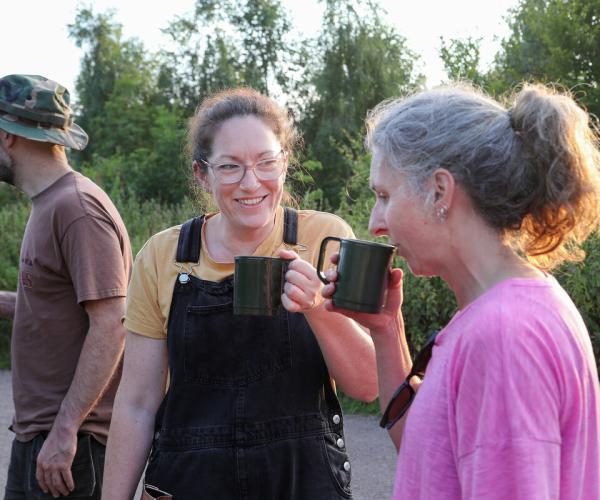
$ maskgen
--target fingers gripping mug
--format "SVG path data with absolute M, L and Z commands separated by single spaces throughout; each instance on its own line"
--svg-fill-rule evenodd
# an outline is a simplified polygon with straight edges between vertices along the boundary
M 336 241 L 340 243 L 337 271 L 338 276 L 335 284 L 336 288 L 332 298 L 334 306 L 360 312 L 375 313 L 379 312 L 385 303 L 388 283 L 388 277 L 395 247 L 391 245 L 368 241 L 333 237 L 326 237 L 321 243 L 317 269 L 317 273 L 322 282 L 326 284 L 330 283 L 323 273 L 322 266 L 327 245 L 331 241 Z

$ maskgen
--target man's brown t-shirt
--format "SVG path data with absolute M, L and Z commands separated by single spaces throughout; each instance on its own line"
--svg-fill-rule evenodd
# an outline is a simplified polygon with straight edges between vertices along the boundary
M 11 347 L 13 392 L 15 415 L 12 427 L 20 441 L 27 441 L 40 431 L 50 430 L 63 400 L 71 384 L 89 324 L 83 302 L 126 295 L 132 260 L 128 235 L 120 215 L 107 195 L 93 182 L 77 172 L 70 171 L 32 199 L 32 210 L 26 227 L 20 255 L 20 271 Z M 104 441 L 107 435 L 114 397 L 121 373 L 112 380 L 98 404 L 84 421 L 80 430 L 92 433 Z

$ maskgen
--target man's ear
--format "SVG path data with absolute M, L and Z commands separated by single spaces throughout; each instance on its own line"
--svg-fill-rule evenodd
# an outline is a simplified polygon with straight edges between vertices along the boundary
M 0 130 L 0 142 L 3 147 L 7 149 L 13 147 L 16 141 L 17 137 L 16 135 L 7 132 L 1 129 Z
M 199 163 L 195 159 L 192 164 L 193 173 L 195 178 L 198 183 L 206 192 L 211 193 L 211 188 L 210 183 L 208 177 L 208 169 L 201 167 Z

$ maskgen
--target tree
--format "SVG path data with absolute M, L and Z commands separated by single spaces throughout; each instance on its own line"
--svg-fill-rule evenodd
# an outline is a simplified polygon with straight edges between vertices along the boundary
M 491 74 L 496 89 L 505 90 L 524 80 L 537 80 L 545 82 L 557 82 L 576 91 L 581 101 L 595 114 L 600 114 L 600 5 L 600 0 L 523 0 L 509 15 L 510 36 L 502 42 L 502 49 L 496 58 L 495 69 Z
M 175 19 L 164 31 L 170 38 L 172 48 L 162 51 L 161 84 L 173 98 L 179 100 L 187 113 L 191 115 L 200 101 L 212 93 L 227 87 L 247 85 L 268 95 L 275 84 L 285 89 L 289 78 L 287 68 L 287 51 L 291 45 L 285 40 L 291 26 L 279 0 L 246 0 L 239 2 L 228 0 L 217 2 L 210 0 L 197 0 L 192 14 Z
M 192 115 L 201 98 L 223 88 L 240 84 L 241 79 L 238 61 L 239 55 L 222 24 L 222 20 L 206 5 L 202 6 L 200 1 L 192 15 L 177 18 L 168 25 L 164 32 L 170 39 L 172 48 L 161 51 L 161 64 L 159 80 L 160 85 L 174 102 L 179 102 L 187 115 Z
M 77 109 L 80 123 L 90 136 L 89 146 L 83 151 L 73 155 L 77 166 L 114 196 L 129 193 L 145 198 L 150 197 L 172 203 L 180 201 L 187 191 L 187 182 L 181 174 L 182 156 L 181 143 L 184 127 L 180 106 L 165 97 L 158 85 L 157 65 L 154 56 L 146 52 L 142 44 L 135 40 L 123 40 L 120 25 L 112 20 L 112 12 L 96 14 L 89 8 L 82 8 L 77 13 L 74 23 L 69 26 L 69 33 L 77 45 L 85 50 L 76 84 L 78 99 Z
M 247 0 L 239 12 L 233 11 L 230 19 L 232 24 L 240 33 L 242 39 L 241 48 L 244 83 L 268 95 L 272 84 L 276 82 L 285 90 L 289 79 L 286 70 L 287 52 L 289 45 L 286 41 L 286 36 L 292 27 L 279 0 Z
M 445 70 L 447 75 L 450 80 L 467 80 L 472 82 L 476 85 L 480 85 L 484 84 L 484 76 L 479 72 L 481 38 L 474 40 L 470 37 L 463 39 L 451 39 L 447 42 L 443 37 L 440 37 L 441 43 L 440 56 L 444 64 Z
M 152 112 L 156 99 L 154 61 L 148 57 L 142 44 L 134 40 L 122 40 L 121 25 L 113 21 L 113 12 L 94 14 L 91 9 L 83 8 L 77 12 L 74 23 L 69 25 L 69 36 L 74 39 L 77 46 L 84 49 L 81 65 L 81 69 L 76 82 L 76 89 L 78 97 L 76 110 L 80 116 L 78 121 L 90 136 L 90 142 L 87 148 L 76 157 L 83 161 L 90 161 L 94 155 L 107 156 L 116 153 L 127 152 L 144 144 L 147 136 L 147 131 L 153 120 Z
M 348 144 L 363 133 L 363 122 L 368 110 L 384 99 L 398 95 L 422 83 L 424 78 L 412 74 L 417 56 L 406 47 L 405 39 L 383 21 L 379 15 L 380 7 L 370 2 L 363 7 L 353 0 L 326 0 L 322 31 L 312 48 L 313 61 L 305 78 L 305 85 L 309 85 L 301 125 L 307 146 L 307 157 L 320 160 L 324 168 L 315 172 L 315 179 L 333 205 L 338 206 L 340 199 L 340 190 L 345 184 L 351 173 L 350 164 L 341 151 Z

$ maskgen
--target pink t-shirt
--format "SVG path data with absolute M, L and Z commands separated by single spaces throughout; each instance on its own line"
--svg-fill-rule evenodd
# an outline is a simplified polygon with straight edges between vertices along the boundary
M 572 499 L 591 500 L 600 498 L 600 390 L 591 342 L 582 318 L 566 293 L 552 277 L 544 279 L 512 279 L 501 282 L 458 313 L 438 336 L 424 381 L 408 415 L 399 455 L 394 495 L 395 500 L 444 499 Z

